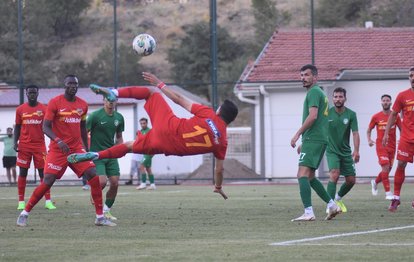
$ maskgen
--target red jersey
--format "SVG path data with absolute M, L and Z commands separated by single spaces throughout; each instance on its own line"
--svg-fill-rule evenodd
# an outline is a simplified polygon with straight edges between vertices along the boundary
M 399 93 L 393 105 L 392 110 L 398 113 L 402 112 L 402 125 L 401 138 L 405 140 L 410 143 L 414 143 L 414 91 L 410 88 L 406 90 Z
M 40 151 L 44 152 L 46 148 L 44 134 L 42 130 L 43 121 L 45 114 L 46 110 L 46 106 L 43 104 L 38 102 L 36 106 L 32 107 L 27 103 L 21 104 L 16 110 L 15 121 L 16 125 L 21 125 L 21 127 L 18 146 L 18 150 L 27 151 Z
M 77 147 L 80 143 L 82 146 L 81 130 L 80 125 L 81 121 L 85 121 L 87 113 L 88 107 L 87 103 L 82 99 L 76 96 L 75 101 L 71 102 L 65 99 L 64 95 L 59 95 L 49 101 L 46 114 L 44 119 L 47 120 L 52 121 L 52 129 L 56 136 L 63 140 L 71 149 Z M 59 150 L 58 144 L 52 140 L 49 149 Z
M 187 155 L 192 155 L 208 153 L 213 153 L 215 157 L 222 160 L 225 158 L 227 147 L 226 123 L 216 114 L 212 108 L 198 104 L 192 104 L 191 113 L 195 115 L 191 119 L 179 118 L 175 116 L 161 95 L 157 93 L 152 95 L 147 101 L 145 105 L 146 110 L 150 116 L 153 128 L 145 135 L 139 134 L 134 146 L 137 152 L 148 154 L 156 154 L 163 153 L 166 155 L 176 155 L 180 156 Z
M 382 147 L 382 141 L 385 131 L 389 116 L 382 111 L 373 115 L 369 124 L 369 129 L 373 129 L 375 126 L 376 128 L 377 135 L 376 140 L 376 146 L 378 147 Z M 389 134 L 389 138 L 387 146 L 390 148 L 395 149 L 396 147 L 396 129 L 397 125 L 401 130 L 401 120 L 398 114 L 394 125 L 390 128 Z

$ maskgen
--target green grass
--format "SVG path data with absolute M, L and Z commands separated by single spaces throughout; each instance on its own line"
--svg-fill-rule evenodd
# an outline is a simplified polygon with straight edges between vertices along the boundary
M 225 201 L 218 195 L 213 193 L 211 186 L 160 186 L 153 192 L 135 190 L 135 187 L 121 187 L 112 214 L 119 218 L 118 226 L 111 228 L 94 226 L 94 210 L 89 201 L 89 192 L 82 191 L 80 187 L 56 187 L 51 190 L 58 210 L 44 210 L 44 199 L 33 209 L 28 221 L 28 227 L 20 228 L 15 225 L 17 216 L 16 188 L 0 187 L 0 261 L 186 261 L 393 261 L 414 261 L 414 256 L 411 250 L 414 245 L 414 229 L 395 230 L 305 242 L 287 246 L 269 246 L 270 243 L 364 231 L 414 225 L 414 212 L 411 207 L 411 193 L 414 188 L 414 184 L 405 184 L 403 190 L 402 203 L 397 213 L 389 213 L 382 190 L 377 198 L 370 195 L 370 185 L 364 184 L 355 187 L 344 201 L 348 208 L 348 213 L 340 215 L 334 221 L 323 221 L 325 205 L 313 194 L 313 201 L 317 218 L 316 222 L 289 222 L 293 218 L 302 214 L 302 209 L 297 185 L 289 185 L 225 186 L 229 199 Z M 33 189 L 28 187 L 26 195 L 30 195 Z

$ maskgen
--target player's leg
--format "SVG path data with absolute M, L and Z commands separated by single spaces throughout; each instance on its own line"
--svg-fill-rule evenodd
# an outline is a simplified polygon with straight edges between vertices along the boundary
M 89 86 L 91 90 L 97 94 L 100 94 L 104 96 L 107 100 L 112 102 L 115 101 L 118 97 L 121 98 L 148 99 L 153 92 L 156 92 L 156 89 L 154 87 L 134 86 L 123 87 L 118 89 L 112 89 L 104 87 L 99 86 L 95 84 L 92 84 Z
M 142 161 L 139 168 L 140 169 L 141 177 L 141 182 L 139 186 L 135 188 L 138 190 L 146 189 L 147 174 L 146 169 Z
M 22 167 L 19 166 L 19 173 L 17 185 L 18 191 L 18 205 L 17 209 L 19 210 L 23 210 L 25 207 L 25 199 L 24 201 L 25 193 L 26 183 L 28 171 L 28 168 Z
M 111 158 L 109 159 L 119 158 L 124 156 L 128 153 L 131 153 L 134 141 L 129 141 L 122 144 L 116 145 L 105 150 L 104 150 L 97 152 L 75 153 L 71 154 L 67 157 L 67 161 L 72 164 L 88 161 L 102 159 L 106 159 Z
M 327 186 L 327 191 L 332 200 L 333 199 L 336 198 L 335 197 L 337 185 L 337 182 L 339 178 L 340 172 L 339 168 L 334 168 L 336 169 L 330 169 L 329 174 L 330 177 Z
M 117 160 L 110 160 L 107 164 L 107 174 L 109 181 L 109 188 L 106 194 L 106 197 L 103 211 L 106 218 L 112 220 L 116 220 L 118 219 L 111 214 L 111 209 L 113 206 L 117 195 L 119 183 L 120 172 L 119 165 Z

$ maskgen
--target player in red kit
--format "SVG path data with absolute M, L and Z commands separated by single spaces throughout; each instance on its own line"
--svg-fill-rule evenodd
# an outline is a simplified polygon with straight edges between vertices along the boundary
M 226 128 L 236 117 L 238 113 L 237 105 L 226 99 L 216 112 L 212 108 L 199 104 L 193 102 L 167 86 L 153 74 L 144 72 L 143 75 L 144 79 L 152 85 L 157 86 L 159 90 L 153 87 L 127 87 L 114 90 L 93 85 L 90 86 L 95 93 L 104 95 L 109 100 L 115 100 L 118 98 L 125 98 L 146 99 L 145 108 L 151 120 L 152 128 L 148 133 L 138 135 L 135 141 L 130 141 L 96 153 L 92 152 L 84 154 L 73 154 L 68 157 L 69 163 L 75 163 L 94 159 L 115 158 L 121 157 L 128 153 L 156 154 L 175 155 L 182 156 L 209 153 L 213 153 L 216 159 L 215 172 L 215 187 L 214 192 L 221 194 L 226 199 L 227 197 L 222 189 L 223 173 L 223 162 L 225 158 L 227 147 L 227 137 Z M 191 119 L 179 118 L 174 114 L 160 92 L 163 93 L 174 102 L 193 114 L 194 115 Z
M 390 113 L 391 115 L 391 110 L 392 100 L 390 95 L 385 94 L 381 96 L 381 103 L 383 110 L 375 114 L 371 119 L 367 132 L 368 143 L 371 148 L 375 144 L 376 146 L 376 151 L 381 169 L 381 171 L 378 175 L 375 180 L 371 180 L 372 194 L 376 196 L 378 192 L 377 185 L 382 182 L 385 192 L 387 200 L 393 200 L 393 194 L 390 190 L 389 173 L 392 168 L 395 156 L 396 148 L 396 126 L 401 132 L 401 119 L 397 114 L 396 123 L 390 127 L 389 136 L 387 147 L 382 146 L 382 141 Z M 371 138 L 371 131 L 376 127 L 377 138 L 375 142 Z
M 17 166 L 19 166 L 18 187 L 18 210 L 23 210 L 25 207 L 24 195 L 25 197 L 26 179 L 32 158 L 33 158 L 34 166 L 38 171 L 41 183 L 43 180 L 44 172 L 44 166 L 46 155 L 46 150 L 44 134 L 42 130 L 43 121 L 46 110 L 46 106 L 39 102 L 37 100 L 39 93 L 39 88 L 35 85 L 29 85 L 25 89 L 28 102 L 21 105 L 16 109 L 14 136 L 14 149 L 18 152 L 17 159 Z M 45 192 L 46 203 L 45 204 L 45 208 L 50 209 L 56 209 L 56 208 L 51 200 L 50 191 Z
M 87 141 L 86 118 L 88 107 L 87 103 L 82 99 L 76 96 L 78 88 L 78 78 L 73 75 L 69 75 L 64 78 L 65 94 L 54 97 L 49 101 L 43 125 L 43 131 L 51 140 L 46 160 L 44 173 L 44 180 L 34 191 L 25 208 L 18 217 L 17 222 L 17 226 L 26 226 L 29 213 L 43 196 L 53 185 L 56 180 L 61 178 L 68 166 L 75 172 L 78 177 L 85 176 L 89 182 L 91 189 L 91 195 L 94 201 L 96 216 L 95 225 L 100 226 L 115 226 L 116 224 L 106 219 L 103 214 L 102 193 L 98 176 L 96 176 L 96 169 L 94 163 L 91 161 L 73 164 L 69 164 L 66 160 L 68 154 L 86 152 L 87 146 Z
M 395 172 L 394 183 L 394 199 L 392 200 L 388 210 L 392 212 L 395 212 L 400 204 L 400 193 L 402 185 L 405 179 L 405 169 L 408 162 L 413 163 L 414 151 L 414 67 L 409 68 L 409 79 L 411 86 L 410 88 L 399 93 L 393 106 L 392 111 L 388 120 L 382 143 L 384 147 L 390 142 L 390 133 L 391 127 L 395 124 L 398 114 L 402 111 L 402 119 L 403 117 L 400 139 L 398 144 L 397 155 L 398 164 Z

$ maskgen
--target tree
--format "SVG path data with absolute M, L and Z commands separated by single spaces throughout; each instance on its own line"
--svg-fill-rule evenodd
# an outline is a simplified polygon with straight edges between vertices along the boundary
M 320 0 L 319 4 L 315 11 L 315 23 L 317 27 L 333 27 L 354 26 L 359 23 L 363 13 L 367 12 L 371 5 L 371 0 Z
M 172 65 L 171 73 L 174 81 L 185 87 L 189 85 L 194 93 L 205 96 L 210 101 L 209 85 L 211 77 L 210 60 L 210 31 L 209 24 L 205 22 L 199 22 L 194 24 L 186 26 L 184 30 L 186 34 L 175 46 L 168 51 L 168 60 Z M 236 78 L 226 78 L 231 74 L 219 74 L 224 70 L 230 70 L 237 67 L 230 65 L 239 57 L 243 55 L 244 48 L 237 40 L 230 36 L 226 29 L 217 26 L 218 55 L 218 60 L 219 76 L 224 77 L 217 80 L 222 82 L 229 81 L 234 82 L 240 74 L 241 70 Z
M 276 8 L 275 3 L 271 0 L 252 0 L 252 4 L 253 12 L 255 20 L 253 25 L 255 29 L 255 40 L 254 40 L 256 55 L 258 51 L 262 50 L 264 46 L 268 41 L 277 27 L 281 25 L 285 25 L 290 22 L 291 16 L 289 12 L 285 11 L 281 12 Z
M 364 19 L 373 21 L 376 26 L 384 27 L 388 27 L 399 26 L 399 27 L 410 26 L 410 27 L 414 26 L 414 0 L 390 0 L 385 3 L 379 4 L 375 7 L 371 8 L 368 13 Z

